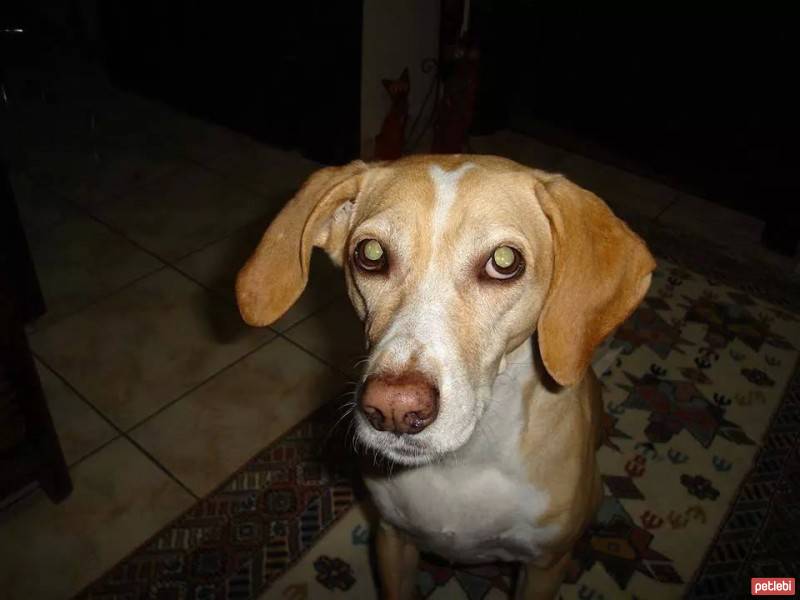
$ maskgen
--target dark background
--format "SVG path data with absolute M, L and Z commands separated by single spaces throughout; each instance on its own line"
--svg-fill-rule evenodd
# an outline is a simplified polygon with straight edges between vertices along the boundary
M 795 18 L 734 18 L 722 19 L 654 16 L 646 17 L 588 16 L 583 18 L 542 15 L 540 4 L 515 2 L 493 3 L 479 3 L 475 20 L 483 54 L 482 109 L 475 127 L 486 130 L 506 126 L 663 180 L 676 187 L 758 216 L 769 217 L 786 210 L 795 215 L 798 196 L 797 169 L 800 97 L 796 82 L 800 46 Z
M 359 153 L 361 37 L 361 3 L 357 1 L 255 2 L 200 3 L 178 0 L 117 0 L 100 3 L 100 33 L 108 69 L 118 84 L 164 100 L 188 112 L 214 120 L 279 146 L 301 148 L 308 157 L 327 163 L 345 162 Z
M 676 188 L 764 219 L 771 247 L 793 254 L 798 230 L 797 140 L 800 134 L 796 80 L 800 55 L 796 19 L 790 16 L 713 18 L 688 15 L 615 16 L 547 14 L 548 4 L 515 0 L 473 0 L 470 24 L 480 48 L 480 86 L 473 132 L 482 134 L 506 127 L 661 181 Z M 166 101 L 177 108 L 246 132 L 268 143 L 299 150 L 309 157 L 325 163 L 343 163 L 359 154 L 362 6 L 358 0 L 269 3 L 231 2 L 209 5 L 181 0 L 65 3 L 67 24 L 105 66 L 117 85 Z M 16 6 L 24 14 L 61 3 L 41 0 Z M 441 5 L 458 4 L 460 0 L 444 0 Z

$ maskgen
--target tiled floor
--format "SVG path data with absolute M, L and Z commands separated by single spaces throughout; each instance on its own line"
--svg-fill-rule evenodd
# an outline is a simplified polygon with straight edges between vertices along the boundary
M 334 350 L 311 342 L 314 335 L 331 340 L 342 321 L 359 326 L 340 302 L 344 284 L 326 256 L 314 256 L 312 278 L 301 300 L 272 328 L 252 329 L 242 323 L 232 297 L 233 278 L 272 216 L 316 165 L 294 153 L 270 149 L 234 132 L 187 117 L 159 104 L 117 92 L 92 77 L 77 95 L 66 94 L 54 104 L 31 102 L 2 124 L 14 142 L 6 147 L 6 160 L 49 312 L 29 327 L 30 342 L 76 489 L 62 505 L 54 505 L 38 490 L 0 511 L 0 597 L 25 599 L 69 597 L 217 485 L 263 447 L 319 405 L 347 391 L 350 367 Z M 337 319 L 303 327 L 307 320 L 331 305 Z M 359 336 L 349 335 L 357 346 L 350 354 L 361 352 Z
M 340 277 L 324 255 L 313 258 L 312 279 L 301 300 L 273 328 L 249 329 L 240 320 L 231 295 L 234 274 L 252 248 L 270 217 L 317 165 L 293 153 L 274 150 L 228 130 L 177 113 L 159 104 L 117 92 L 88 75 L 80 86 L 69 80 L 58 103 L 22 107 L 9 127 L 16 142 L 7 160 L 50 312 L 30 327 L 30 339 L 75 485 L 74 494 L 61 505 L 52 505 L 41 492 L 33 492 L 0 512 L 0 589 L 6 598 L 65 598 L 96 577 L 197 499 L 212 490 L 247 459 L 321 403 L 341 394 L 362 352 L 359 325 L 344 295 Z M 474 151 L 507 155 L 525 163 L 564 172 L 602 195 L 620 215 L 659 220 L 707 234 L 711 223 L 733 243 L 757 246 L 759 223 L 661 185 L 514 134 L 503 132 L 473 140 Z M 790 271 L 792 262 L 767 256 Z

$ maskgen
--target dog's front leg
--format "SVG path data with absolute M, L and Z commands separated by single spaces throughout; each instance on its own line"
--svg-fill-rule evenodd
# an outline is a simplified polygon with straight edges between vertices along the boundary
M 516 588 L 515 600 L 550 600 L 556 597 L 569 565 L 572 552 L 568 552 L 548 565 L 531 564 L 523 565 Z
M 376 537 L 376 548 L 382 598 L 386 600 L 410 600 L 415 597 L 415 586 L 419 555 L 417 548 L 404 534 L 381 520 Z

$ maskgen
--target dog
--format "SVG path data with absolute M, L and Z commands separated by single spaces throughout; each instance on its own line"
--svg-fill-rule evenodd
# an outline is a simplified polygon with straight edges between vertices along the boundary
M 273 323 L 295 302 L 307 284 L 312 247 L 321 247 L 345 273 L 348 295 L 364 326 L 368 356 L 354 413 L 357 441 L 387 460 L 392 469 L 367 468 L 363 476 L 382 519 L 375 538 L 382 597 L 389 599 L 413 598 L 419 550 L 431 551 L 459 564 L 511 560 L 523 564 L 516 591 L 516 598 L 551 598 L 557 593 L 570 559 L 571 549 L 596 512 L 603 493 L 596 461 L 602 405 L 598 381 L 589 367 L 594 349 L 639 305 L 649 287 L 655 263 L 645 243 L 596 196 L 560 175 L 532 169 L 500 157 L 469 155 L 429 155 L 370 164 L 359 161 L 315 172 L 272 222 L 236 279 L 237 302 L 245 322 L 259 327 Z

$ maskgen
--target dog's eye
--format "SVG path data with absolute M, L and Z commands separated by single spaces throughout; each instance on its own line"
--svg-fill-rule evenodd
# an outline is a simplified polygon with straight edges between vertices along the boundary
M 386 265 L 386 254 L 380 242 L 374 239 L 366 239 L 359 242 L 356 247 L 354 255 L 354 260 L 357 266 L 362 270 L 371 272 L 380 271 L 384 269 Z
M 486 275 L 493 279 L 502 280 L 510 279 L 517 276 L 522 272 L 523 264 L 523 260 L 519 251 L 509 246 L 499 246 L 493 252 L 491 256 L 487 261 L 484 268 Z

